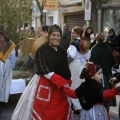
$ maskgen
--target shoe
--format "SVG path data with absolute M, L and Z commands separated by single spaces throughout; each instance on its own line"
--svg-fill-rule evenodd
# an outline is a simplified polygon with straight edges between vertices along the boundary
M 74 114 L 79 115 L 80 114 L 80 110 L 78 109 L 77 109 L 73 111 Z

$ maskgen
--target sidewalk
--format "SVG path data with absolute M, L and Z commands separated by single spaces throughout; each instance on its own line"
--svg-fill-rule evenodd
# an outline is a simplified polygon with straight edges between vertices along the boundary
M 120 96 L 117 95 L 116 97 L 117 105 L 116 107 L 110 107 L 110 112 L 117 115 L 118 117 L 118 111 L 120 99 Z

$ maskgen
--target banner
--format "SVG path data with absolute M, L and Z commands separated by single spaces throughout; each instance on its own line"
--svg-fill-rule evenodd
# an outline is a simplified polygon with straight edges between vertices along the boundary
M 58 9 L 58 0 L 46 0 L 46 2 L 44 6 L 44 10 L 54 10 Z M 39 0 L 41 1 L 43 0 Z
M 91 20 L 91 1 L 89 0 L 85 0 L 85 20 Z

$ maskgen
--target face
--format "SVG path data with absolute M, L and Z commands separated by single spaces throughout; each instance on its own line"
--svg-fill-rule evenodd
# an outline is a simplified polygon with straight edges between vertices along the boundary
M 59 32 L 53 32 L 50 36 L 49 40 L 50 39 L 49 45 L 51 45 L 53 47 L 57 47 L 57 44 L 58 46 L 61 38 L 61 36 Z
M 87 31 L 89 33 L 91 33 L 92 29 L 90 28 L 88 28 Z
M 103 76 L 102 69 L 101 69 L 91 78 L 93 79 L 100 83 L 101 83 L 102 78 Z
M 46 32 L 41 30 L 40 33 L 41 38 L 45 33 Z
M 112 36 L 113 34 L 113 32 L 109 32 L 108 35 L 108 36 Z
M 68 28 L 66 24 L 63 25 L 63 30 L 67 30 Z
M 71 37 L 72 40 L 74 40 L 79 36 L 73 31 L 75 30 L 72 30 Z
M 0 43 L 2 46 L 6 46 L 6 42 L 4 37 L 1 33 L 0 36 Z

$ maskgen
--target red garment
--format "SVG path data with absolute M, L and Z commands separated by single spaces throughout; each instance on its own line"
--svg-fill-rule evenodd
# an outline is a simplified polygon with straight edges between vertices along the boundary
M 102 95 L 103 95 L 103 99 L 113 99 L 111 98 L 115 97 L 115 95 L 119 95 L 119 94 L 116 89 L 116 87 L 111 88 L 113 89 L 106 90 L 104 91 Z
M 70 107 L 69 105 L 67 96 L 65 95 L 63 87 L 62 88 L 58 87 L 57 89 L 57 86 L 51 82 L 52 81 L 45 78 L 46 77 L 41 76 L 37 86 L 34 98 L 33 109 L 32 114 L 34 119 L 39 120 L 70 120 L 70 111 L 69 107 Z M 59 86 L 61 86 L 66 83 L 61 82 L 63 81 L 61 80 L 62 81 L 58 84 L 62 84 Z M 54 77 L 52 79 L 55 79 L 55 74 Z M 55 83 L 56 79 L 55 81 L 53 80 Z M 59 79 L 60 81 L 60 78 Z M 67 80 L 66 81 L 67 83 Z M 68 82 L 69 84 L 69 81 Z

